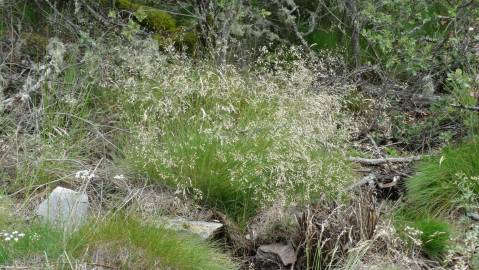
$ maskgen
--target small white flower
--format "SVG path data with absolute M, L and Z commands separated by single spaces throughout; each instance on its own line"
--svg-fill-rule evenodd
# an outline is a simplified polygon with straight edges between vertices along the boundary
M 15 237 L 14 240 L 16 242 L 18 242 L 19 238 Z
M 21 233 L 17 236 L 22 237 L 26 236 L 25 235 L 24 233 Z
M 475 29 L 473 27 L 469 27 L 468 29 L 469 31 L 473 31 Z
M 77 171 L 75 174 L 75 178 L 85 180 L 90 180 L 96 177 L 96 175 L 88 170 L 80 170 L 82 171 Z
M 121 180 L 125 179 L 125 176 L 122 174 L 118 175 L 115 175 L 113 178 L 117 180 Z
M 10 237 L 6 237 L 5 240 L 6 241 L 10 241 L 12 239 Z
M 13 231 L 12 234 L 18 234 L 18 231 Z

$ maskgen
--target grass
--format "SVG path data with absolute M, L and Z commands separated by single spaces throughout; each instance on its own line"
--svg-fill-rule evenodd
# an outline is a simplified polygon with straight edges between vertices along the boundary
M 77 236 L 71 240 L 71 249 L 76 250 L 76 254 L 82 254 L 86 251 L 98 252 L 104 256 L 102 259 L 119 266 L 123 268 L 148 269 L 167 269 L 190 270 L 199 269 L 224 270 L 237 269 L 237 266 L 226 255 L 222 253 L 212 244 L 206 242 L 197 237 L 162 227 L 158 227 L 147 225 L 143 225 L 131 218 L 122 218 L 116 217 L 111 219 L 103 224 L 87 227 L 81 232 L 75 235 Z
M 449 225 L 448 221 L 440 218 L 437 218 L 415 212 L 411 209 L 404 208 L 399 210 L 395 214 L 395 225 L 398 229 L 404 241 L 411 247 L 418 248 L 428 256 L 434 259 L 440 259 L 447 251 L 449 247 L 449 238 L 452 232 L 451 225 Z
M 207 242 L 199 237 L 159 226 L 143 225 L 134 219 L 121 216 L 110 218 L 102 222 L 91 221 L 72 234 L 64 234 L 62 230 L 57 229 L 46 224 L 35 221 L 28 224 L 21 219 L 15 218 L 10 214 L 11 205 L 6 198 L 2 197 L 0 203 L 0 267 L 12 265 L 38 266 L 42 265 L 49 268 L 53 266 L 64 264 L 68 265 L 73 262 L 88 262 L 92 259 L 106 261 L 120 267 L 140 269 L 209 269 L 213 270 L 218 269 L 228 270 L 237 268 L 236 264 L 214 244 Z M 4 233 L 11 235 L 7 237 Z
M 416 175 L 407 181 L 407 196 L 409 204 L 417 211 L 424 213 L 430 213 L 434 215 L 446 215 L 460 208 L 467 208 L 479 202 L 479 183 L 475 177 L 479 176 L 479 137 L 476 136 L 457 146 L 451 146 L 444 148 L 440 155 L 426 159 L 419 164 Z
M 225 213 L 238 223 L 243 225 L 262 207 L 281 197 L 293 203 L 302 203 L 319 197 L 336 198 L 344 185 L 354 179 L 353 165 L 347 161 L 342 151 L 325 147 L 331 144 L 343 145 L 348 135 L 347 130 L 337 127 L 345 120 L 341 118 L 339 101 L 331 96 L 310 93 L 306 70 L 300 74 L 275 74 L 239 71 L 233 68 L 219 71 L 207 66 L 192 67 L 192 63 L 172 64 L 164 56 L 159 59 L 158 73 L 152 82 L 138 82 L 133 89 L 122 89 L 125 93 L 122 112 L 127 126 L 134 130 L 133 135 L 127 137 L 122 145 L 126 164 L 136 171 L 147 176 L 151 182 L 161 183 L 189 194 L 205 204 Z
M 0 267 L 10 265 L 17 262 L 27 262 L 32 263 L 39 262 L 45 259 L 50 260 L 57 260 L 63 251 L 65 245 L 63 233 L 47 225 L 34 222 L 28 225 L 21 220 L 11 214 L 12 205 L 12 201 L 4 196 L 0 196 Z
M 64 249 L 63 233 L 49 226 L 40 224 L 35 224 L 28 226 L 22 225 L 17 223 L 16 226 L 20 225 L 20 228 L 14 227 L 10 227 L 10 229 L 3 227 L 2 231 L 11 233 L 17 231 L 24 234 L 26 236 L 20 237 L 17 242 L 13 238 L 6 241 L 4 237 L 0 240 L 0 265 L 5 266 L 17 262 L 39 262 L 45 259 L 48 261 L 53 261 L 59 258 L 62 254 Z

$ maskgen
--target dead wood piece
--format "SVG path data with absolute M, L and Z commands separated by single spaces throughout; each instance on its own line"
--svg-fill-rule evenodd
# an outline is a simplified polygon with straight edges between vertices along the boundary
M 377 178 L 376 174 L 372 173 L 369 174 L 361 179 L 361 180 L 349 186 L 346 190 L 349 191 L 354 189 L 355 188 L 362 186 L 366 184 L 373 185 L 375 182 Z
M 381 158 L 375 159 L 371 159 L 356 157 L 350 157 L 349 160 L 351 161 L 360 163 L 366 165 L 379 165 L 387 163 L 406 163 L 414 161 L 420 160 L 420 156 L 413 156 L 411 157 L 399 157 L 395 158 L 391 157 Z
M 479 112 L 479 107 L 477 106 L 468 106 L 455 104 L 451 104 L 452 107 L 459 108 L 467 110 Z
M 417 105 L 422 106 L 426 106 L 430 105 L 435 102 L 439 101 L 441 98 L 440 96 L 434 95 L 430 95 L 414 94 L 411 99 L 414 104 Z

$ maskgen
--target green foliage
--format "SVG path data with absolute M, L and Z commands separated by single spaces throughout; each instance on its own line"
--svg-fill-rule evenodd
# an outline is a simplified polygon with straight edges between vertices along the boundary
M 348 92 L 346 96 L 344 97 L 342 101 L 343 109 L 344 109 L 349 112 L 356 116 L 364 116 L 368 114 L 371 110 L 372 104 L 371 100 L 364 96 L 361 92 L 357 90 L 353 90 L 353 91 Z
M 455 102 L 458 104 L 466 106 L 476 106 L 477 101 L 472 95 L 473 91 L 474 77 L 477 74 L 468 74 L 464 72 L 460 69 L 456 69 L 454 72 L 450 72 L 447 77 L 447 87 Z M 469 134 L 477 134 L 479 127 L 479 117 L 476 111 L 470 111 L 464 110 L 466 111 L 461 111 L 461 118 L 468 129 Z
M 413 5 L 408 0 L 387 0 L 380 3 L 369 1 L 361 1 L 361 18 L 364 22 L 362 34 L 369 44 L 373 46 L 373 54 L 377 62 L 381 63 L 386 69 L 400 75 L 414 75 L 429 70 L 452 66 L 464 66 L 474 60 L 472 52 L 462 50 L 459 44 L 468 38 L 468 29 L 472 18 L 477 17 L 477 8 L 467 7 L 464 1 L 458 1 L 452 4 L 448 1 L 436 1 L 432 2 L 424 0 L 418 1 Z M 456 31 L 459 27 L 463 30 Z
M 448 244 L 450 232 L 450 228 L 449 224 L 445 221 L 439 219 L 433 218 L 422 218 L 414 221 L 413 226 L 422 232 L 421 239 L 423 246 L 423 251 L 429 256 L 433 258 L 437 258 L 445 254 L 448 248 Z
M 159 226 L 143 225 L 131 218 L 116 217 L 100 224 L 92 224 L 76 234 L 70 241 L 70 249 L 80 256 L 88 252 L 101 252 L 107 260 L 122 268 L 163 269 L 194 269 L 229 270 L 238 268 L 225 254 L 220 253 L 219 249 L 196 236 L 189 235 Z M 123 253 L 128 255 L 122 259 L 116 255 Z
M 449 247 L 449 239 L 452 232 L 451 227 L 447 221 L 424 214 L 419 213 L 413 208 L 402 208 L 396 212 L 394 220 L 396 228 L 398 228 L 400 235 L 410 248 L 419 249 L 431 258 L 438 259 L 445 255 Z
M 473 91 L 473 74 L 469 74 L 459 69 L 449 73 L 445 85 L 449 95 L 445 96 L 440 100 L 432 104 L 428 111 L 421 118 L 401 111 L 392 113 L 393 127 L 393 133 L 394 137 L 404 141 L 412 150 L 425 149 L 430 149 L 439 146 L 446 145 L 451 142 L 455 138 L 464 136 L 477 134 L 479 123 L 478 112 L 451 107 L 450 104 L 457 104 L 467 106 L 475 106 L 476 102 L 475 98 L 470 95 Z
M 310 35 L 306 36 L 306 40 L 311 44 L 315 44 L 316 45 L 312 48 L 319 50 L 330 49 L 335 49 L 339 47 L 337 46 L 341 46 L 341 40 L 342 36 L 340 31 L 336 31 L 332 30 L 328 31 L 320 30 L 315 30 L 317 31 L 313 31 Z
M 0 229 L 2 234 L 0 237 L 0 265 L 7 265 L 10 263 L 17 261 L 33 261 L 38 258 L 50 260 L 56 260 L 63 253 L 64 241 L 63 233 L 47 225 L 35 223 L 27 226 L 16 221 L 14 226 L 4 224 L 0 225 Z
M 419 164 L 416 175 L 407 181 L 407 198 L 412 207 L 423 213 L 429 213 L 437 215 L 446 214 L 451 212 L 459 208 L 467 208 L 475 203 L 479 203 L 479 181 L 476 180 L 479 175 L 479 159 L 477 158 L 479 154 L 479 138 L 476 136 L 456 147 L 452 146 L 444 148 L 440 155 L 426 159 Z

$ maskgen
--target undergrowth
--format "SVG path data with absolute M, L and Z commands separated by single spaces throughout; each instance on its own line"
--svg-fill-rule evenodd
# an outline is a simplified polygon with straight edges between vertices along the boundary
M 469 139 L 456 147 L 452 146 L 446 147 L 439 155 L 428 158 L 418 165 L 417 172 L 407 183 L 407 197 L 410 204 L 415 210 L 424 213 L 430 213 L 436 215 L 446 215 L 460 209 L 471 209 L 479 203 L 479 181 L 476 180 L 479 173 L 479 137 L 476 136 Z
M 213 244 L 204 241 L 198 237 L 179 232 L 159 226 L 144 225 L 132 218 L 114 217 L 104 223 L 88 225 L 70 240 L 70 248 L 77 254 L 82 255 L 89 252 L 96 253 L 97 256 L 103 256 L 102 260 L 120 267 L 143 269 L 199 269 L 224 270 L 237 269 L 236 265 L 226 255 L 221 253 Z
M 313 72 L 301 60 L 289 63 L 287 70 L 280 68 L 285 63 L 277 63 L 275 73 L 268 69 L 259 70 L 251 69 L 244 71 L 228 66 L 218 70 L 207 65 L 194 65 L 187 59 L 174 53 L 160 55 L 152 42 L 137 43 L 138 51 L 133 53 L 131 48 L 118 48 L 120 55 L 127 66 L 121 69 L 109 67 L 112 71 L 109 75 L 122 87 L 118 89 L 124 96 L 122 115 L 125 123 L 133 132 L 133 136 L 128 136 L 122 145 L 126 163 L 137 171 L 144 174 L 153 182 L 163 183 L 224 212 L 240 223 L 244 223 L 255 214 L 259 207 L 267 205 L 281 196 L 294 203 L 306 202 L 321 196 L 331 199 L 337 197 L 344 186 L 354 178 L 353 167 L 344 156 L 351 124 L 347 118 L 340 113 L 341 105 L 337 96 L 309 92 Z
M 450 244 L 449 238 L 452 232 L 452 229 L 447 220 L 436 218 L 423 214 L 414 213 L 409 209 L 402 209 L 397 212 L 395 216 L 395 224 L 398 229 L 399 234 L 411 249 L 421 251 L 431 258 L 434 259 L 439 259 L 445 256 Z

